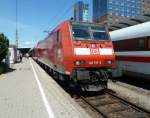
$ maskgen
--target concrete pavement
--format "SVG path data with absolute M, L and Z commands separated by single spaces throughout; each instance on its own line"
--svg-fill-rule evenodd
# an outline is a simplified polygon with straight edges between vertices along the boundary
M 0 118 L 54 118 L 90 118 L 86 112 L 77 104 L 74 101 L 64 90 L 62 90 L 60 86 L 49 76 L 31 59 L 23 59 L 23 62 L 21 63 L 14 64 L 11 71 L 5 74 L 0 75 Z

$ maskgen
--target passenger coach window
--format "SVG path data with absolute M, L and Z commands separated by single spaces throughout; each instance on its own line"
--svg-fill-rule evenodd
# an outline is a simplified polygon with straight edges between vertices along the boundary
M 150 51 L 150 38 L 149 36 L 148 43 L 148 48 Z
M 94 40 L 108 40 L 109 38 L 106 32 L 102 31 L 103 32 L 98 31 L 100 32 L 93 31 L 93 36 Z
M 88 31 L 89 30 L 83 29 L 75 29 L 74 27 L 73 31 L 73 35 L 75 39 L 84 39 L 82 40 L 87 39 L 91 38 L 90 37 L 90 35 Z
M 144 49 L 145 45 L 144 39 L 139 39 L 139 49 Z
M 61 32 L 59 31 L 57 31 L 57 42 L 60 42 L 61 40 Z

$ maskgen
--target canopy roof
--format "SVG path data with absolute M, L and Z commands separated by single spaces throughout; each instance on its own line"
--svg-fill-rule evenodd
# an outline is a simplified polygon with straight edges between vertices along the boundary
M 139 17 L 133 18 L 132 18 L 128 20 L 123 21 L 116 24 L 110 25 L 109 31 L 110 30 L 111 31 L 120 29 L 131 26 L 146 22 L 150 21 L 150 14 L 144 14 L 144 15 Z

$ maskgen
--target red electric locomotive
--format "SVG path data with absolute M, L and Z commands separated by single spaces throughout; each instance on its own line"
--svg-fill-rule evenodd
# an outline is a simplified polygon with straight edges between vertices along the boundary
M 112 43 L 109 37 L 109 35 L 106 29 L 103 25 L 90 23 L 70 21 L 66 21 L 61 24 L 50 33 L 47 38 L 46 38 L 38 43 L 33 50 L 34 57 L 37 61 L 41 63 L 51 72 L 55 79 L 59 79 L 64 81 L 68 83 L 69 85 L 74 87 L 78 89 L 89 91 L 96 91 L 101 90 L 107 87 L 107 81 L 109 77 L 111 70 L 115 60 L 114 52 Z

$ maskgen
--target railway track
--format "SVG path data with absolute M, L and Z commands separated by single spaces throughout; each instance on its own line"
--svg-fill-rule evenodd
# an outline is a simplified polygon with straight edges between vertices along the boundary
M 72 92 L 70 93 L 70 89 L 68 90 L 64 88 L 64 86 L 59 83 L 62 87 L 66 91 L 69 92 L 71 96 L 74 97 L 76 102 L 82 107 L 94 118 L 150 118 L 150 112 L 143 109 L 123 99 L 116 95 L 114 91 L 108 90 L 104 91 L 104 94 L 94 96 L 90 97 L 86 95 L 86 98 L 84 94 L 84 96 L 74 94 L 74 92 Z M 80 94 L 79 92 L 78 94 Z
M 77 101 L 80 105 L 82 107 L 94 118 L 150 118 L 150 112 L 143 109 L 123 99 L 119 97 L 114 93 L 110 91 L 105 91 L 104 94 L 92 97 L 85 97 L 81 96 L 80 98 L 76 99 L 76 103 Z

